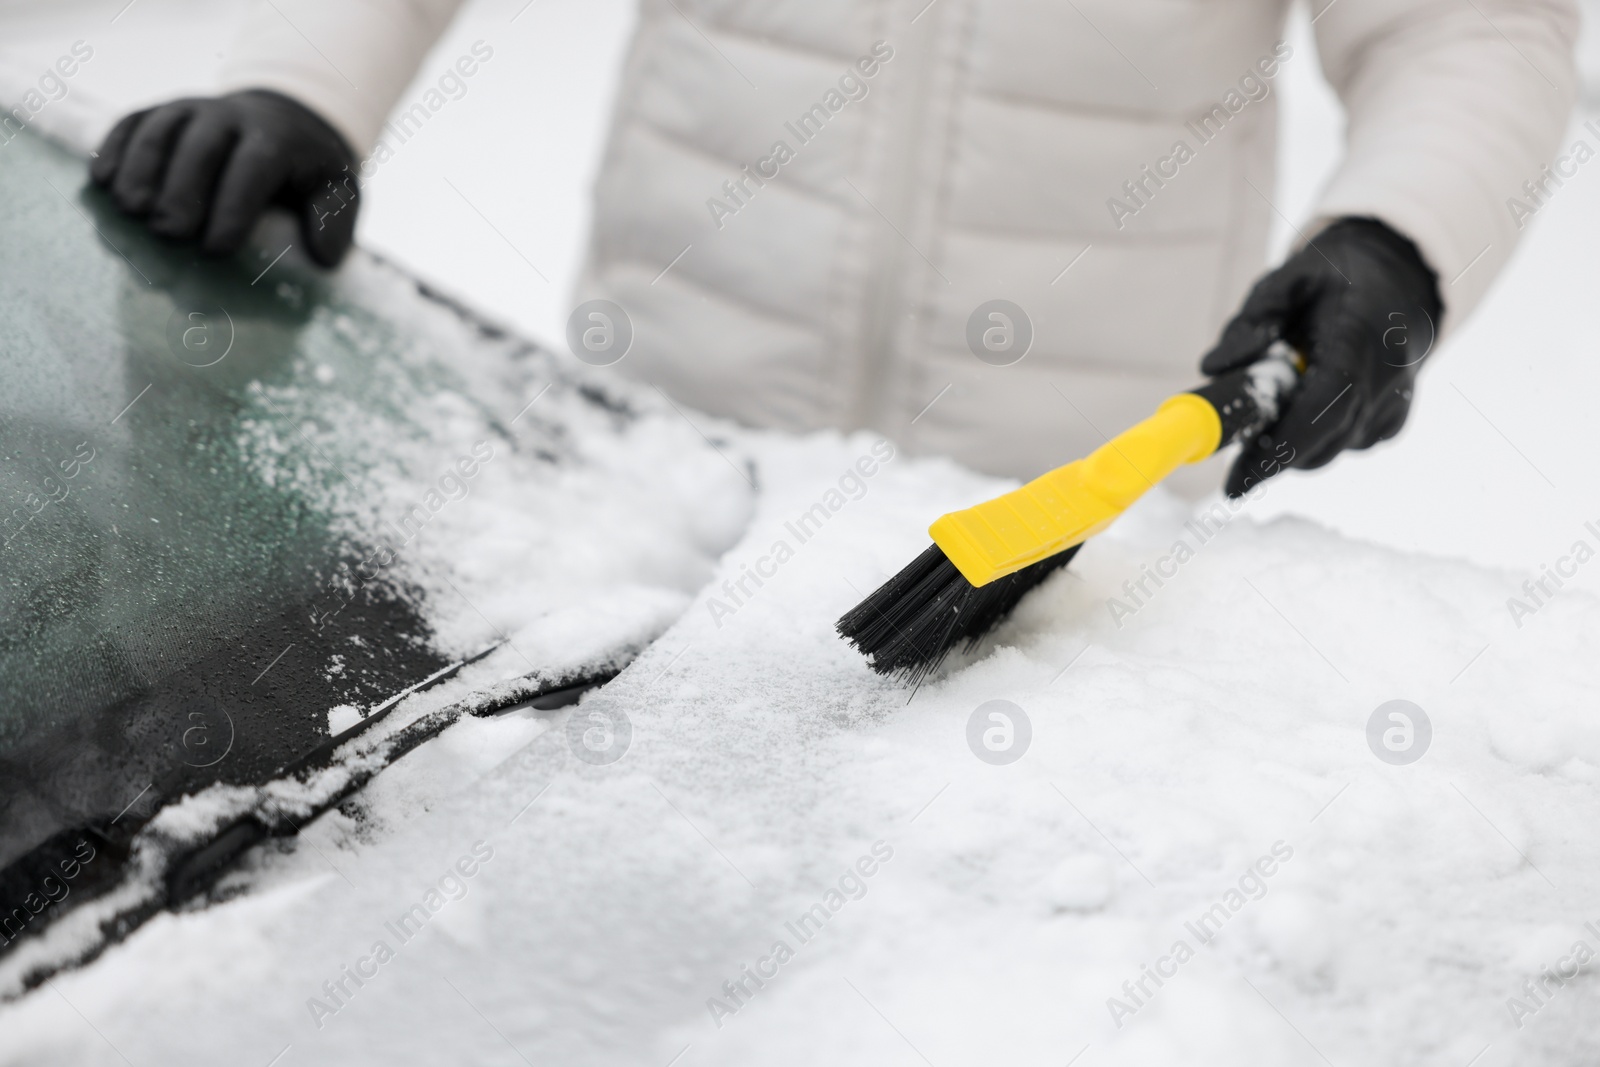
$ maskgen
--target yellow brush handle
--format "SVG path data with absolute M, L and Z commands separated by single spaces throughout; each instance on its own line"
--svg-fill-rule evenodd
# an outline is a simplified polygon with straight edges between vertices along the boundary
M 929 528 L 934 541 L 972 586 L 982 586 L 1084 541 L 1104 529 L 1143 494 L 1179 466 L 1207 458 L 1222 445 L 1223 424 L 1216 408 L 1202 396 L 1184 392 L 1165 401 L 1154 415 L 1112 439 L 1085 458 L 1050 471 L 1018 489 L 974 507 L 944 515 Z

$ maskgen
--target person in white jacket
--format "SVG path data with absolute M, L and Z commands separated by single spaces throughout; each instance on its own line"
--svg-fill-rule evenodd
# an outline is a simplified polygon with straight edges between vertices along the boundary
M 1310 367 L 1279 422 L 1241 451 L 1226 485 L 1234 493 L 1285 466 L 1310 468 L 1393 435 L 1405 420 L 1417 371 L 1441 330 L 1465 319 L 1511 253 L 1521 224 L 1509 201 L 1539 194 L 1575 96 L 1573 0 L 1314 0 L 1312 17 L 1322 68 L 1347 108 L 1346 153 L 1287 262 L 1260 280 L 1274 196 L 1276 81 L 1286 64 L 1309 62 L 1282 40 L 1289 0 L 643 0 L 597 188 L 594 230 L 569 337 L 576 357 L 638 376 L 706 412 L 788 430 L 874 428 L 918 452 L 947 454 L 981 470 L 1026 478 L 1085 452 L 1191 381 L 1197 354 L 1210 374 L 1256 359 L 1278 339 L 1297 347 Z M 495 47 L 488 39 L 453 60 L 416 100 L 399 99 L 460 0 L 264 0 L 252 12 L 226 67 L 226 95 L 178 101 L 126 117 L 107 137 L 92 172 L 123 210 L 148 218 L 154 231 L 222 254 L 236 249 L 269 202 L 301 210 L 307 247 L 333 265 L 350 244 L 361 179 L 421 129 Z

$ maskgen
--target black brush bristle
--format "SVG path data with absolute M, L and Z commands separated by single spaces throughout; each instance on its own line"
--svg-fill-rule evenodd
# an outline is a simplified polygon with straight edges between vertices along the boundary
M 1077 545 L 979 588 L 967 581 L 939 547 L 934 544 L 837 622 L 837 631 L 869 658 L 871 668 L 880 674 L 899 676 L 916 686 L 960 645 L 970 649 L 1013 610 L 1023 596 L 1072 559 L 1082 545 Z

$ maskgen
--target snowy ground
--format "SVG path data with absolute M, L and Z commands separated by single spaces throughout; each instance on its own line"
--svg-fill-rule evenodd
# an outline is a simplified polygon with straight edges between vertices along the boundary
M 787 528 L 878 442 L 868 437 L 735 435 L 760 472 L 756 514 L 715 578 L 645 657 L 575 712 L 465 721 L 385 774 L 356 805 L 253 860 L 228 903 L 155 920 L 98 962 L 0 1012 L 0 1063 L 718 1063 L 1295 1064 L 1590 1065 L 1600 1059 L 1600 991 L 1588 953 L 1600 950 L 1600 842 L 1593 837 L 1600 741 L 1592 710 L 1600 566 L 1589 567 L 1518 627 L 1505 601 L 1580 538 L 1600 548 L 1600 479 L 1584 435 L 1600 378 L 1587 344 L 1600 222 L 1600 171 L 1583 171 L 1549 204 L 1488 304 L 1428 369 L 1409 431 L 1396 446 L 1278 483 L 1202 543 L 1187 508 L 1160 494 L 1086 550 L 963 668 L 909 696 L 875 677 L 831 633 L 833 619 L 922 547 L 929 518 L 1001 488 L 942 462 L 892 458 L 803 545 Z M 393 165 L 394 194 L 375 188 L 364 238 L 546 338 L 566 315 L 497 235 L 471 232 L 472 216 L 400 233 L 400 212 L 442 168 L 485 177 L 485 204 L 560 286 L 582 233 L 576 193 L 607 90 L 598 63 L 616 54 L 627 5 L 537 3 L 515 21 L 510 2 L 474 4 L 459 35 L 503 22 L 506 85 L 461 101 L 459 124 Z M 1297 218 L 1325 168 L 1338 120 L 1307 64 L 1289 68 L 1284 212 Z M 1432 738 L 1411 765 L 1384 763 L 1369 742 L 1369 719 L 1391 699 L 1413 700 L 1429 717 Z M 1032 737 L 1015 763 L 989 764 L 967 740 L 976 708 L 1009 700 L 1026 714 Z M 534 78 L 572 104 L 526 120 L 571 125 L 489 142 L 482 135 Z M 536 162 L 546 200 L 517 192 L 524 177 L 481 156 Z M 115 24 L 131 38 L 164 5 L 144 0 Z M 1150 566 L 1177 573 L 1132 601 L 1124 587 Z M 430 918 L 407 940 L 390 926 L 419 902 Z M 748 596 L 723 590 L 749 567 L 771 573 Z M 797 935 L 789 926 L 820 903 L 827 922 Z M 580 736 L 619 752 L 620 760 L 602 764 Z

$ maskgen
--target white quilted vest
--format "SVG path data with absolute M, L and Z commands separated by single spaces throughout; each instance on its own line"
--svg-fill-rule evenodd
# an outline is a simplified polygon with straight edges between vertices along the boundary
M 1286 6 L 1278 0 L 1176 0 L 1160 4 L 1085 0 L 773 0 L 692 4 L 645 0 L 596 194 L 596 228 L 579 299 L 603 298 L 622 306 L 633 326 L 632 346 L 617 368 L 656 383 L 676 400 L 747 423 L 797 430 L 871 427 L 915 452 L 948 454 L 980 470 L 1026 478 L 1081 454 L 1148 413 L 1163 396 L 1198 383 L 1197 361 L 1262 268 L 1273 184 L 1277 77 L 1292 51 L 1280 41 Z

